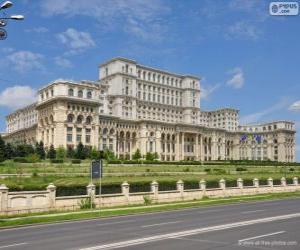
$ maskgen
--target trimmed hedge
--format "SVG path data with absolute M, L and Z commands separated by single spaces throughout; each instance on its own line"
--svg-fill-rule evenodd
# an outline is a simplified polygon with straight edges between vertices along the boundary
M 242 160 L 220 161 L 207 161 L 203 162 L 199 161 L 158 161 L 136 160 L 111 160 L 107 163 L 112 164 L 133 164 L 131 165 L 138 164 L 147 164 L 152 165 L 150 164 L 161 165 L 218 165 L 222 166 L 226 165 L 227 166 L 232 165 L 237 166 L 241 165 L 256 166 L 300 166 L 300 163 L 289 163 L 270 161 L 258 161 Z
M 63 163 L 65 161 L 62 159 L 50 159 L 50 163 L 59 164 L 59 163 Z
M 28 159 L 24 157 L 15 157 L 13 160 L 14 162 L 19 163 L 29 163 Z
M 71 162 L 73 164 L 80 164 L 81 162 L 81 160 L 79 159 L 72 159 Z
M 78 185 L 63 185 L 57 186 L 56 195 L 59 196 L 65 196 L 86 195 L 86 186 Z M 130 182 L 130 193 L 143 192 L 150 192 L 150 182 L 146 181 L 139 181 L 137 182 Z M 101 189 L 102 194 L 112 194 L 121 193 L 121 184 L 114 183 L 112 184 L 102 184 Z M 45 190 L 47 185 L 19 186 L 9 186 L 10 191 L 22 191 Z M 159 190 L 162 191 L 176 190 L 176 181 L 159 181 Z M 199 189 L 199 180 L 191 180 L 187 181 L 184 181 L 184 189 Z M 209 189 L 215 188 L 219 188 L 219 180 L 207 180 L 206 183 L 206 188 Z M 237 187 L 237 180 L 233 179 L 226 180 L 226 187 Z M 253 186 L 253 179 L 243 179 L 244 186 Z M 259 179 L 260 185 L 267 185 L 267 179 Z M 274 185 L 280 185 L 280 179 L 274 179 L 273 181 Z M 287 178 L 287 183 L 292 185 L 292 178 Z M 97 183 L 96 192 L 99 195 L 99 183 Z

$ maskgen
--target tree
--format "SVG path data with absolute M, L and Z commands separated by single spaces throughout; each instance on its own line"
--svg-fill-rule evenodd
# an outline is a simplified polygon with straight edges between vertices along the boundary
M 6 158 L 9 159 L 13 159 L 11 158 L 15 157 L 15 151 L 13 146 L 9 143 L 7 143 L 6 146 L 5 150 L 6 152 Z
M 104 159 L 109 160 L 107 161 L 111 160 L 114 160 L 116 158 L 113 151 L 108 150 L 110 149 L 105 149 L 104 154 L 103 152 Z
M 91 158 L 91 153 L 92 147 L 90 146 L 85 145 L 84 148 L 84 157 L 87 158 Z
M 44 150 L 44 145 L 43 141 L 40 141 L 40 143 L 36 143 L 36 152 L 39 156 L 40 159 L 45 159 L 46 155 L 45 148 Z
M 6 148 L 4 140 L 3 141 L 1 134 L 0 137 L 0 162 L 4 162 L 2 161 L 6 160 Z
M 153 153 L 149 152 L 147 152 L 146 156 L 146 160 L 149 161 L 153 161 L 158 159 L 159 157 L 157 153 L 158 152 Z
M 75 153 L 75 158 L 78 159 L 84 159 L 86 158 L 85 153 L 84 147 L 82 143 L 83 142 L 79 142 L 79 144 L 77 146 Z
M 75 149 L 74 151 L 73 147 L 69 146 L 67 149 L 67 158 L 71 158 L 70 159 L 75 157 Z
M 26 157 L 27 154 L 25 146 L 26 145 L 20 144 L 16 146 L 15 155 L 17 157 Z
M 53 145 L 54 144 L 51 144 L 48 152 L 47 157 L 50 159 L 55 159 L 56 157 L 56 151 Z
M 132 158 L 134 160 L 138 160 L 142 158 L 142 157 L 141 153 L 139 149 L 137 149 L 133 155 Z
M 66 156 L 66 151 L 64 147 L 63 146 L 59 146 L 56 151 L 56 158 L 59 159 L 64 160 Z
M 100 154 L 98 150 L 94 147 L 93 147 L 90 154 L 90 158 L 94 160 L 95 160 L 100 158 Z

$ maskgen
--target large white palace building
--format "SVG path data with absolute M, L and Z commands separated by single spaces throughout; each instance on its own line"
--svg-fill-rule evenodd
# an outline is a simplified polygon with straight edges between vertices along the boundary
M 99 81 L 85 81 L 76 82 L 68 80 L 57 80 L 41 88 L 38 92 L 38 102 L 7 115 L 7 132 L 4 137 L 6 141 L 14 143 L 34 143 L 38 141 L 43 141 L 46 147 L 53 146 L 75 147 L 80 142 L 101 150 L 110 149 L 119 157 L 130 158 L 138 148 L 144 156 L 148 152 L 157 152 L 161 160 L 169 161 L 178 160 L 199 160 L 203 161 L 232 159 L 237 160 L 270 160 L 286 162 L 295 162 L 295 130 L 293 122 L 287 121 L 278 121 L 255 125 L 239 126 L 238 110 L 229 108 L 212 111 L 203 111 L 200 107 L 200 79 L 194 76 L 176 74 L 142 65 L 133 60 L 122 58 L 115 58 L 99 66 Z

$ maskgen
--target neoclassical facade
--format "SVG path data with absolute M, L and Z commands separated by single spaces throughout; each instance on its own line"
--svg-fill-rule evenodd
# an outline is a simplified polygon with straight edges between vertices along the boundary
M 41 88 L 38 92 L 38 102 L 7 115 L 7 133 L 4 137 L 7 141 L 15 143 L 34 143 L 34 141 L 43 141 L 46 147 L 53 146 L 75 147 L 80 141 L 84 144 L 101 150 L 110 149 L 119 157 L 130 159 L 137 148 L 144 155 L 148 152 L 157 152 L 160 159 L 165 161 L 184 160 L 199 160 L 203 161 L 232 159 L 269 160 L 288 162 L 295 162 L 295 130 L 293 122 L 287 121 L 277 121 L 263 124 L 239 126 L 238 109 L 225 108 L 213 111 L 203 111 L 200 107 L 200 78 L 189 75 L 180 75 L 138 64 L 136 61 L 123 58 L 115 58 L 99 66 L 99 80 L 74 82 L 69 80 L 57 80 Z

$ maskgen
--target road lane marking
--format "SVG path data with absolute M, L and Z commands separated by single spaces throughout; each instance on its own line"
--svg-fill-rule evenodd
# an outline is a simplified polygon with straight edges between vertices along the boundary
M 156 235 L 135 239 L 106 244 L 86 248 L 82 248 L 79 250 L 93 250 L 114 249 L 143 244 L 169 239 L 187 236 L 199 234 L 209 232 L 217 231 L 234 228 L 251 225 L 270 222 L 289 219 L 294 218 L 300 217 L 300 213 L 295 213 L 293 214 L 289 214 L 277 216 L 263 218 L 238 222 L 207 227 L 183 231 L 172 233 Z
M 255 239 L 262 238 L 275 235 L 285 233 L 285 231 L 280 231 L 278 232 L 277 232 L 266 234 L 253 237 L 249 238 L 242 239 L 238 241 L 240 243 L 246 241 L 252 240 Z
M 240 213 L 242 214 L 249 214 L 259 212 L 266 211 L 264 210 L 252 210 L 250 211 L 246 211 Z
M 141 226 L 142 228 L 146 228 L 151 227 L 163 225 L 173 224 L 178 223 L 183 221 L 172 221 L 174 222 L 169 222 L 161 223 L 153 224 Z
M 0 249 L 9 248 L 19 246 L 29 244 L 25 242 L 21 243 L 18 243 L 4 246 L 0 246 Z

